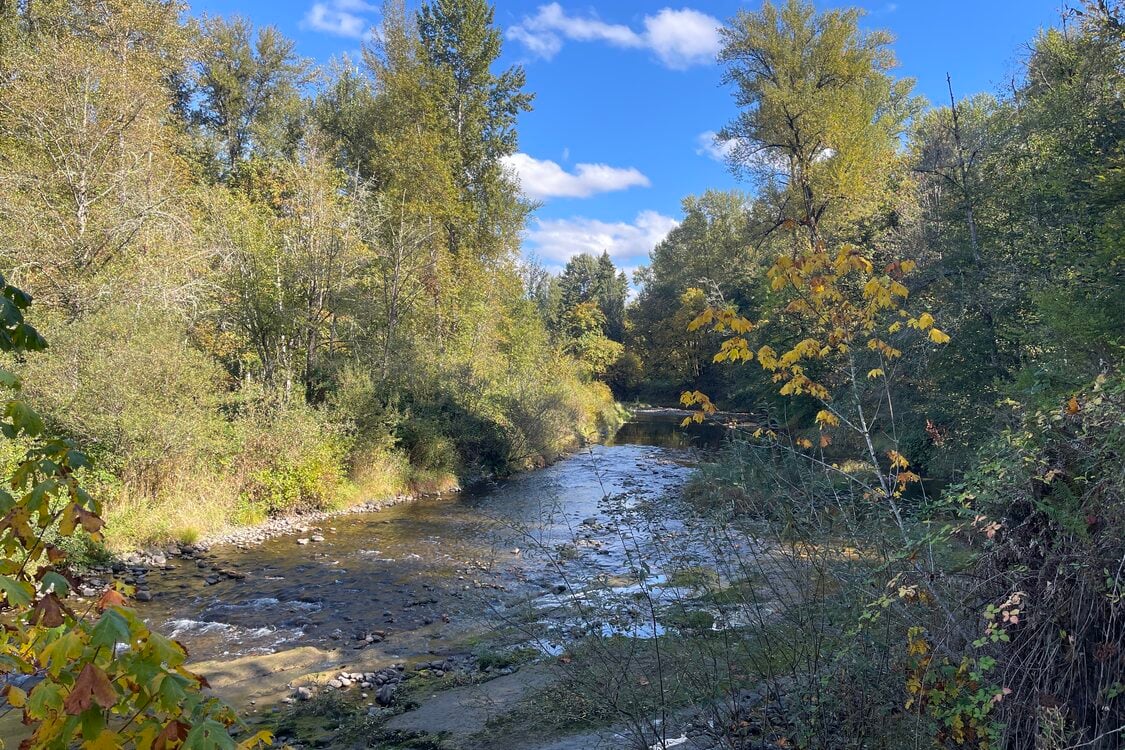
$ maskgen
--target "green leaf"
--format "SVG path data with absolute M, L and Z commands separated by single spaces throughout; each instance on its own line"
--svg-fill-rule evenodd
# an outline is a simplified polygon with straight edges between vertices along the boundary
M 11 388 L 17 390 L 21 387 L 21 380 L 14 374 L 5 369 L 0 368 L 0 386 Z
M 34 595 L 34 590 L 30 583 L 18 581 L 8 576 L 0 576 L 0 591 L 2 591 L 9 605 L 13 607 L 20 607 L 28 605 L 31 602 Z
M 116 643 L 129 643 L 131 639 L 130 628 L 125 618 L 115 610 L 109 608 L 99 619 L 92 629 L 91 645 L 113 648 Z
M 90 710 L 82 713 L 80 718 L 81 722 L 81 732 L 83 739 L 88 741 L 94 739 L 105 730 L 105 722 L 104 715 L 101 711 L 95 710 Z
M 89 460 L 83 452 L 72 449 L 66 451 L 65 459 L 67 464 L 73 469 L 78 469 L 91 466 Z
M 52 571 L 44 574 L 40 581 L 44 591 L 55 593 L 61 597 L 68 595 L 70 589 L 69 582 L 63 576 L 56 572 Z
M 189 733 L 182 746 L 183 750 L 233 750 L 236 746 L 226 727 L 212 719 L 205 719 L 195 725 Z
M 61 714 L 63 702 L 65 697 L 62 686 L 52 680 L 44 679 L 30 693 L 27 704 L 27 713 L 34 718 L 45 719 L 52 713 Z
M 38 413 L 23 401 L 13 399 L 7 403 L 6 415 L 17 429 L 27 435 L 33 437 L 41 435 L 44 430 L 44 425 Z

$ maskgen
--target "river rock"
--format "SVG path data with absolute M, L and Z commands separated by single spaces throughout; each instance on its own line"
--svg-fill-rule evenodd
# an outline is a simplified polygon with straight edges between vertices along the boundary
M 393 684 L 384 684 L 378 691 L 376 695 L 376 702 L 382 706 L 389 706 L 393 701 L 393 699 L 395 688 Z
M 315 542 L 321 542 L 325 541 L 325 537 L 319 534 L 315 534 L 310 537 L 310 541 Z
M 307 538 L 299 538 L 295 541 L 299 545 L 306 545 L 311 541 Z
M 153 594 L 146 590 L 137 590 L 134 595 L 135 600 L 139 602 L 147 602 L 153 600 Z
M 327 682 L 328 687 L 335 689 L 339 689 L 344 686 L 342 681 L 337 678 L 333 678 Z
M 295 689 L 295 696 L 300 700 L 305 701 L 312 699 L 314 697 L 314 693 L 312 689 L 306 686 L 302 686 Z

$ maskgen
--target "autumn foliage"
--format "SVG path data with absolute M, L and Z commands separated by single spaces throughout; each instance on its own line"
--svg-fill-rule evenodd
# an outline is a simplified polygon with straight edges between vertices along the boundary
M 129 587 L 110 588 L 80 607 L 71 595 L 78 583 L 59 541 L 82 533 L 97 541 L 102 534 L 101 503 L 82 489 L 79 477 L 91 464 L 72 441 L 51 436 L 38 414 L 19 397 L 21 381 L 9 371 L 1 370 L 0 379 L 8 392 L 0 428 L 5 438 L 27 448 L 25 454 L 0 490 L 0 583 L 3 629 L 0 633 L 0 674 L 6 683 L 2 693 L 10 709 L 18 710 L 29 732 L 20 749 L 76 747 L 104 750 L 123 748 L 170 750 L 177 748 L 247 748 L 270 744 L 269 732 L 261 732 L 238 742 L 233 737 L 241 725 L 234 711 L 206 692 L 207 681 L 186 668 L 187 652 L 182 645 L 150 629 L 128 606 Z M 0 278 L 0 349 L 16 357 L 44 350 L 47 342 L 23 317 L 32 299 Z

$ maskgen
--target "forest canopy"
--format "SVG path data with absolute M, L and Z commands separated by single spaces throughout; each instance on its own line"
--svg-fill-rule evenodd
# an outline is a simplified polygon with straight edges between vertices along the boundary
M 125 544 L 196 536 L 272 514 L 392 493 L 445 488 L 475 476 L 509 472 L 550 459 L 616 420 L 608 389 L 591 378 L 608 367 L 597 341 L 563 347 L 553 338 L 526 289 L 518 239 L 530 207 L 502 160 L 517 147 L 516 117 L 532 105 L 521 68 L 497 69 L 501 38 L 489 3 L 434 1 L 415 9 L 388 1 L 381 38 L 363 45 L 362 60 L 341 60 L 324 70 L 298 55 L 292 40 L 240 17 L 192 19 L 179 4 L 146 0 L 115 0 L 109 3 L 55 2 L 0 6 L 0 260 L 8 279 L 36 301 L 30 315 L 51 346 L 19 366 L 29 397 L 54 429 L 84 445 L 98 461 L 97 492 L 108 497 L 111 537 Z M 567 324 L 580 335 L 603 324 L 596 318 Z M 622 327 L 623 295 L 612 325 Z

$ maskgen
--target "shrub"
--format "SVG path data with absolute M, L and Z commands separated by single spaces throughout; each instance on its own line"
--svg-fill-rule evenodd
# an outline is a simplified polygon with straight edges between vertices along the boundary
M 240 450 L 234 460 L 236 474 L 241 480 L 241 499 L 250 510 L 257 509 L 267 515 L 293 511 L 331 508 L 345 488 L 346 478 L 345 462 L 348 446 L 342 428 L 329 422 L 323 413 L 304 405 L 291 405 L 280 409 L 253 408 L 235 423 L 243 439 Z
M 1058 746 L 1089 742 L 1125 724 L 1125 619 L 1122 568 L 1125 550 L 1125 380 L 1105 377 L 1051 408 L 1020 413 L 1017 424 L 997 438 L 955 496 L 972 516 L 971 532 L 984 546 L 973 568 L 974 600 L 984 603 L 980 625 L 984 652 L 994 661 L 1008 691 L 998 707 L 1009 746 L 1042 745 L 1049 735 L 1064 739 Z
M 151 495 L 160 491 L 162 483 L 186 467 L 189 471 L 200 461 L 212 460 L 228 446 L 229 436 L 219 410 L 222 374 L 212 360 L 187 343 L 182 322 L 157 310 L 115 306 L 71 322 L 52 326 L 52 345 L 42 356 L 31 358 L 21 371 L 29 383 L 27 395 L 54 427 L 85 445 L 98 457 L 103 476 L 114 475 L 134 489 Z

